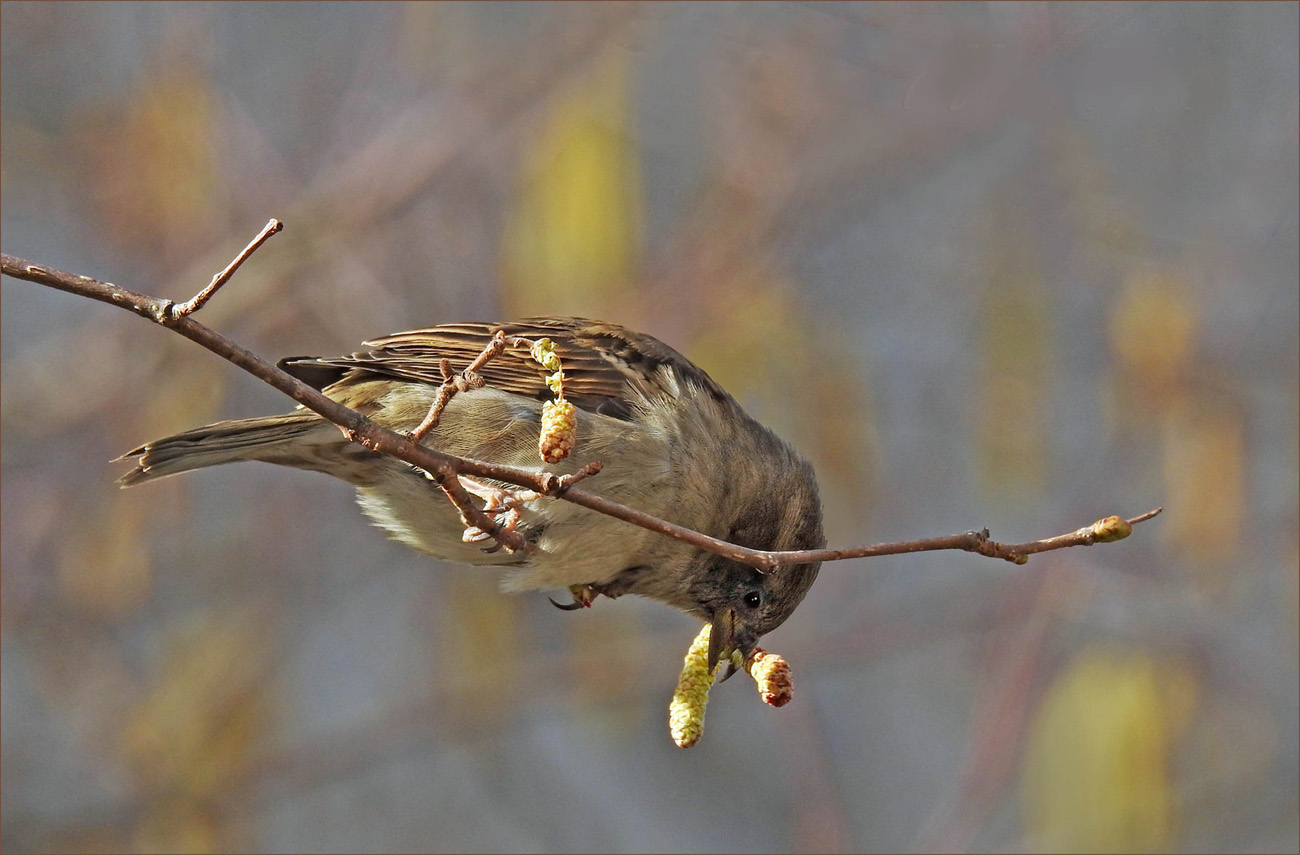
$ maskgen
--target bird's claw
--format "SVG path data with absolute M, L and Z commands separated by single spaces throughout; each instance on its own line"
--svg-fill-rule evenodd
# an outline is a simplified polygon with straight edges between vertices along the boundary
M 568 603 L 561 603 L 552 598 L 548 597 L 554 607 L 567 611 L 571 611 L 583 608 L 590 608 L 601 592 L 592 585 L 572 585 L 568 587 L 574 601 Z

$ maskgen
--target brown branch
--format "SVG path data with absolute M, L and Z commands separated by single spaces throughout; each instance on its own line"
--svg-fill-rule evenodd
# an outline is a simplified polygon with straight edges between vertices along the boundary
M 1110 516 L 1073 532 L 1050 538 L 1017 544 L 1004 544 L 991 540 L 987 529 L 955 535 L 834 550 L 830 549 L 760 553 L 773 565 L 838 560 L 926 551 L 951 550 L 963 550 L 1020 564 L 1027 563 L 1029 555 L 1064 548 L 1116 541 L 1131 535 L 1132 526 L 1145 522 L 1162 512 L 1163 508 L 1155 508 L 1142 514 L 1126 520 L 1117 516 Z
M 283 224 L 273 217 L 258 235 L 220 272 L 212 280 L 209 284 L 192 298 L 184 303 L 171 305 L 169 309 L 172 321 L 193 313 L 202 308 L 218 289 L 228 282 L 241 265 L 264 243 L 272 236 L 282 230 Z
M 947 536 L 850 548 L 778 552 L 749 549 L 694 531 L 573 486 L 574 482 L 599 470 L 588 469 L 565 477 L 442 453 L 380 426 L 326 396 L 186 314 L 173 312 L 172 302 L 0 253 L 0 273 L 115 305 L 166 326 L 242 368 L 343 429 L 352 439 L 375 451 L 397 457 L 428 472 L 451 495 L 461 485 L 448 486 L 461 474 L 498 480 L 567 501 L 677 539 L 691 545 L 764 571 L 783 565 L 942 550 L 962 550 L 1023 564 L 1034 553 L 1121 539 L 1137 525 L 1161 512 L 1158 508 L 1128 520 L 1112 517 L 1071 533 L 1048 539 L 1009 545 L 990 540 L 988 530 Z M 469 522 L 487 532 L 497 528 L 479 510 L 456 503 Z

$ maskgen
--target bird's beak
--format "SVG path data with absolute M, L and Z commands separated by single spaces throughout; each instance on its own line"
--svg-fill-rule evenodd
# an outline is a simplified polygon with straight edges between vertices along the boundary
M 736 659 L 747 660 L 752 654 L 757 641 L 738 623 L 734 609 L 726 608 L 718 612 L 711 625 L 708 654 L 708 667 L 711 674 L 715 671 L 719 662 L 729 659 L 729 669 L 719 682 L 724 681 L 736 672 Z
M 726 608 L 719 611 L 715 616 L 711 626 L 707 662 L 710 675 L 715 671 L 719 662 L 725 655 L 729 657 L 734 647 L 735 623 L 736 625 L 734 609 Z

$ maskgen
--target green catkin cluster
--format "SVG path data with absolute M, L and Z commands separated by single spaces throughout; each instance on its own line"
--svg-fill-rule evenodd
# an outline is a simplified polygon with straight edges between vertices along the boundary
M 552 371 L 561 371 L 561 366 L 558 356 L 554 350 L 554 343 L 548 338 L 540 338 L 531 343 L 529 349 L 531 357 L 544 367 Z
M 560 462 L 569 456 L 575 445 L 577 416 L 575 407 L 564 398 L 563 382 L 565 378 L 560 360 L 554 349 L 554 344 L 549 338 L 540 338 L 530 343 L 529 352 L 533 359 L 547 369 L 553 372 L 545 381 L 557 398 L 543 403 L 538 449 L 541 460 L 552 464 Z

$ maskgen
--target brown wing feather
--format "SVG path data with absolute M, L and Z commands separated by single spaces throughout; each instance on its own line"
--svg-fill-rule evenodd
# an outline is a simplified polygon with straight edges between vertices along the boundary
M 725 398 L 726 394 L 709 376 L 675 350 L 652 337 L 612 324 L 578 318 L 532 318 L 503 324 L 471 322 L 455 323 L 398 333 L 364 342 L 370 350 L 333 358 L 287 358 L 279 363 L 286 370 L 318 388 L 345 379 L 379 375 L 438 385 L 442 382 L 441 359 L 448 359 L 454 372 L 464 369 L 481 352 L 498 329 L 507 333 L 507 351 L 489 362 L 480 372 L 488 384 L 509 392 L 544 399 L 552 394 L 544 382 L 548 372 L 529 357 L 527 346 L 508 342 L 510 338 L 551 338 L 565 371 L 565 394 L 578 408 L 624 419 L 632 418 L 630 390 L 651 394 L 672 394 L 657 369 L 670 364 L 677 372 L 716 397 Z

